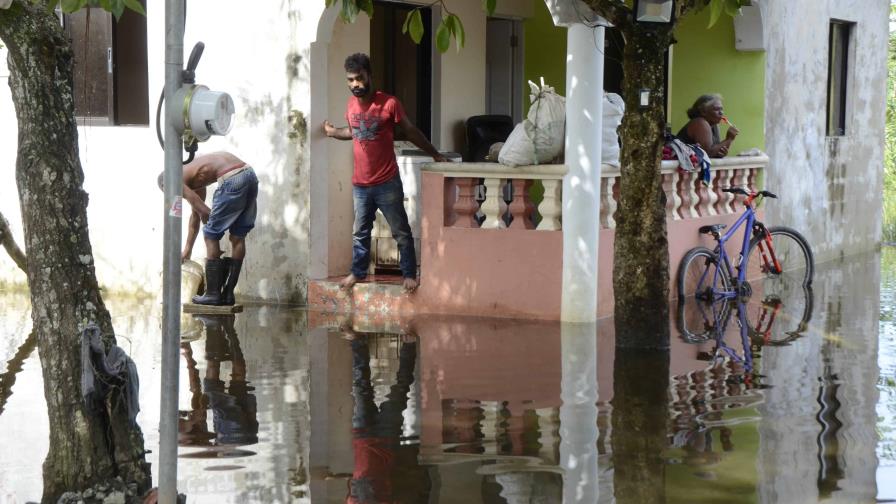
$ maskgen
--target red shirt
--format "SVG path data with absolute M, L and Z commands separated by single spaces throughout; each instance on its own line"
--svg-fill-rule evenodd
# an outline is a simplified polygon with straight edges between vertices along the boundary
M 358 186 L 370 186 L 380 184 L 393 178 L 398 172 L 393 143 L 395 125 L 401 121 L 405 114 L 401 104 L 395 97 L 376 90 L 371 103 L 363 105 L 357 97 L 350 97 L 347 104 L 346 118 L 353 136 L 354 170 L 351 183 Z

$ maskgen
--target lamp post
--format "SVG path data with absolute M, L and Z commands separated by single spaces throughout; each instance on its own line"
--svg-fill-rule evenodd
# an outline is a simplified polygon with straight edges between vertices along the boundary
M 674 4 L 674 0 L 635 0 L 634 12 L 636 21 L 642 23 L 670 24 L 673 20 Z

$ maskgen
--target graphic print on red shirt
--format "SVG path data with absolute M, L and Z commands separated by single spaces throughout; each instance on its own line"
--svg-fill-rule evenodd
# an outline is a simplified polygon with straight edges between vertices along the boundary
M 389 180 L 397 174 L 398 169 L 393 144 L 395 124 L 401 121 L 405 114 L 401 103 L 393 96 L 377 90 L 371 103 L 365 105 L 357 98 L 353 96 L 348 99 L 346 117 L 353 136 L 354 167 L 352 183 L 358 186 L 370 186 L 380 184 Z

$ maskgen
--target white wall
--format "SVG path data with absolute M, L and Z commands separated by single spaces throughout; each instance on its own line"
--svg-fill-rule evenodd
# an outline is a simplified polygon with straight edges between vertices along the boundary
M 238 294 L 280 302 L 304 302 L 307 278 L 347 272 L 351 253 L 351 145 L 325 140 L 319 128 L 323 118 L 342 120 L 347 93 L 341 66 L 346 54 L 369 49 L 369 22 L 363 14 L 354 25 L 343 25 L 330 11 L 325 13 L 323 0 L 286 0 L 250 10 L 235 0 L 195 0 L 189 3 L 184 45 L 186 58 L 196 40 L 207 44 L 197 72 L 197 82 L 232 94 L 238 112 L 230 135 L 201 144 L 200 153 L 228 149 L 252 165 L 259 176 L 259 212 L 255 229 L 249 236 L 247 258 Z M 164 11 L 153 2 L 148 9 L 149 105 L 153 123 L 150 127 L 79 127 L 80 153 L 90 200 L 88 215 L 99 283 L 112 290 L 159 292 L 161 282 L 163 194 L 156 188 L 156 177 L 163 168 L 163 154 L 155 135 L 154 112 L 164 79 Z M 434 112 L 441 134 L 433 142 L 443 150 L 460 150 L 463 146 L 463 121 L 470 116 L 485 113 L 485 17 L 480 0 L 454 0 L 449 7 L 462 18 L 466 31 L 466 46 L 458 53 L 453 47 L 436 61 L 442 71 L 434 87 L 442 91 L 434 99 Z M 19 243 L 23 242 L 14 173 L 17 129 L 2 57 L 0 69 L 0 182 L 6 189 L 0 201 L 0 211 L 8 218 Z M 499 15 L 521 18 L 532 15 L 532 0 L 499 1 Z M 0 280 L 23 282 L 24 277 L 7 258 L 0 260 Z M 299 113 L 295 137 L 290 135 L 290 111 Z M 194 249 L 194 258 L 205 257 L 201 235 Z M 320 100 L 326 108 L 315 107 Z
M 298 32 L 313 37 L 323 4 L 317 9 L 309 8 L 306 1 L 290 0 L 252 9 L 234 0 L 197 0 L 189 3 L 185 37 L 185 59 L 196 40 L 207 45 L 197 72 L 197 82 L 232 94 L 237 110 L 233 131 L 225 138 L 215 138 L 201 145 L 199 153 L 228 149 L 255 167 L 259 178 L 259 213 L 255 230 L 249 235 L 247 260 L 239 290 L 242 294 L 277 301 L 297 301 L 304 298 L 304 275 L 308 262 L 307 229 L 309 224 L 308 179 L 304 131 L 299 139 L 289 140 L 286 128 L 289 109 L 308 108 L 308 41 L 297 51 Z M 79 127 L 80 152 L 85 174 L 85 188 L 90 195 L 88 214 L 99 282 L 107 288 L 157 292 L 160 285 L 162 242 L 162 193 L 156 188 L 156 176 L 163 168 L 163 153 L 156 140 L 154 124 L 155 106 L 164 81 L 164 14 L 161 4 L 151 4 L 148 9 L 149 104 L 153 123 L 151 127 Z M 0 183 L 9 188 L 0 202 L 0 211 L 9 218 L 21 244 L 18 198 L 14 197 L 15 119 L 5 75 L 5 57 L 0 67 L 0 138 Z M 9 260 L 0 260 L 0 279 L 23 280 Z M 194 258 L 205 257 L 201 234 L 194 249 Z
M 779 194 L 781 199 L 767 202 L 766 208 L 767 222 L 792 226 L 805 234 L 820 261 L 873 248 L 880 242 L 887 44 L 889 0 L 793 0 L 785 2 L 764 0 L 761 4 L 766 30 L 767 63 L 766 80 L 766 144 L 771 163 L 767 173 L 766 187 Z M 825 138 L 828 66 L 829 24 L 832 19 L 855 22 L 849 73 L 846 137 Z

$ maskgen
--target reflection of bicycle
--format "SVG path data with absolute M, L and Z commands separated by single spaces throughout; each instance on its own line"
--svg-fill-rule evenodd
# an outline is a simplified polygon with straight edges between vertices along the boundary
M 808 329 L 813 310 L 813 294 L 811 288 L 800 286 L 792 292 L 782 293 L 786 296 L 766 295 L 761 301 L 747 303 L 740 299 L 730 301 L 722 299 L 712 303 L 704 303 L 693 298 L 687 299 L 681 298 L 678 303 L 677 324 L 683 340 L 690 343 L 700 343 L 723 337 L 728 321 L 732 314 L 732 305 L 736 307 L 743 337 L 748 337 L 753 346 L 784 346 L 803 336 Z
M 768 227 L 756 219 L 753 201 L 760 197 L 778 198 L 775 194 L 767 191 L 749 192 L 742 188 L 726 188 L 723 192 L 746 196 L 744 202 L 745 210 L 729 231 L 722 234 L 725 224 L 703 225 L 699 230 L 700 234 L 710 234 L 718 243 L 714 250 L 704 247 L 696 247 L 687 252 L 680 264 L 677 281 L 679 299 L 691 297 L 706 301 L 750 296 L 753 290 L 747 280 L 764 278 L 763 288 L 775 291 L 782 285 L 795 284 L 805 286 L 811 285 L 814 267 L 813 254 L 805 238 L 795 230 L 784 226 Z M 744 232 L 739 259 L 733 265 L 726 248 L 727 244 L 737 230 L 743 226 Z

